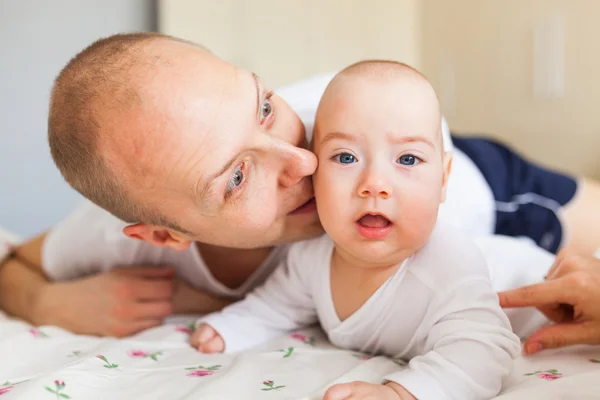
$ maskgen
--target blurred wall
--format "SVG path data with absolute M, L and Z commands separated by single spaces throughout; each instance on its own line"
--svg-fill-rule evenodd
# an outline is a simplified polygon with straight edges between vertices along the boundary
M 257 73 L 271 87 L 277 87 L 317 73 L 336 71 L 358 60 L 366 58 L 390 58 L 404 61 L 416 67 L 420 67 L 421 0 L 310 0 L 292 1 L 270 0 L 159 0 L 159 28 L 161 32 L 184 38 L 204 45 L 221 57 L 239 66 Z
M 62 219 L 81 198 L 68 187 L 53 164 L 48 149 L 46 137 L 49 92 L 54 78 L 67 61 L 79 51 L 96 39 L 120 31 L 155 30 L 155 2 L 146 0 L 52 0 L 0 0 L 0 225 L 21 235 L 28 236 L 43 230 Z
M 446 115 L 453 131 L 481 132 L 503 140 L 545 165 L 574 173 L 600 178 L 600 81 L 597 74 L 600 70 L 600 23 L 600 2 L 595 0 L 505 0 L 501 1 L 481 0 L 423 0 L 422 67 L 438 91 Z

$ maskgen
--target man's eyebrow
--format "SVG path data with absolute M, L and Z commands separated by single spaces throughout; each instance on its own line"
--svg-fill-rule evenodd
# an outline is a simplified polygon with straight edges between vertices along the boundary
M 346 133 L 340 132 L 329 132 L 320 140 L 320 144 L 323 144 L 329 141 L 337 139 L 341 140 L 354 141 L 355 141 L 355 137 L 352 135 Z

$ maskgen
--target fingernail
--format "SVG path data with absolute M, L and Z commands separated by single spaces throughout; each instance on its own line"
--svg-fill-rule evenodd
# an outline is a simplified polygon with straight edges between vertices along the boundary
M 538 342 L 531 342 L 526 344 L 526 349 L 525 349 L 527 354 L 534 354 L 544 349 L 542 343 Z

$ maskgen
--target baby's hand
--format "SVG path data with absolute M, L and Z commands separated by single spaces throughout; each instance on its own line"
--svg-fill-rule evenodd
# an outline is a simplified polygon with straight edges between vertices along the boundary
M 195 332 L 193 334 L 191 338 L 191 345 L 199 351 L 203 353 L 216 353 L 223 352 L 225 347 L 224 341 L 217 331 L 211 326 L 203 323 L 199 325 Z
M 373 384 L 357 381 L 349 383 L 334 385 L 326 392 L 323 400 L 356 400 L 360 399 L 403 400 L 418 400 L 413 396 L 405 389 L 401 385 L 391 382 L 385 385 L 377 384 Z

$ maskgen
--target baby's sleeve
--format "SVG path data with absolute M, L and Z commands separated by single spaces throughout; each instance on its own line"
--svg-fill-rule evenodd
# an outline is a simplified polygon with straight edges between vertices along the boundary
M 225 353 L 235 353 L 255 346 L 282 335 L 286 332 L 302 327 L 314 324 L 318 320 L 309 285 L 310 267 L 302 257 L 297 244 L 290 249 L 286 259 L 267 280 L 264 285 L 249 293 L 246 298 L 225 308 L 220 312 L 211 314 L 198 320 L 197 324 L 205 323 L 211 325 L 221 336 L 225 340 Z
M 475 249 L 462 258 L 459 269 L 472 271 L 445 288 L 439 287 L 423 323 L 430 328 L 418 351 L 421 355 L 411 358 L 407 369 L 385 377 L 385 381 L 391 381 L 402 385 L 420 400 L 435 399 L 477 400 L 489 399 L 496 396 L 500 391 L 503 378 L 509 374 L 513 360 L 520 352 L 520 341 L 512 331 L 507 317 L 499 305 L 497 296 L 491 285 L 483 257 Z M 465 268 L 465 264 L 475 263 Z

